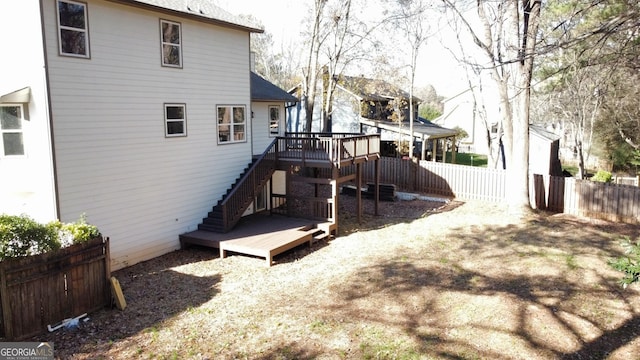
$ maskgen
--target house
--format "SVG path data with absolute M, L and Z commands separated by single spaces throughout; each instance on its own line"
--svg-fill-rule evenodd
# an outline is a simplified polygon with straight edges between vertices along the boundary
M 452 96 L 447 98 L 443 101 L 444 105 L 444 109 L 442 115 L 432 121 L 437 124 L 450 128 L 454 128 L 458 127 L 465 130 L 468 135 L 465 139 L 460 139 L 459 151 L 483 154 L 489 154 L 489 147 L 488 136 L 496 138 L 498 129 L 497 124 L 498 114 L 491 108 L 485 107 L 485 96 L 489 96 L 489 91 L 482 92 L 478 92 L 476 87 L 471 87 L 463 90 Z
M 440 126 L 427 120 L 418 117 L 418 107 L 422 100 L 413 95 L 412 101 L 414 118 L 413 122 L 413 135 L 411 132 L 409 93 L 383 80 L 340 75 L 336 82 L 331 115 L 331 130 L 335 133 L 381 133 L 381 141 L 389 143 L 400 140 L 407 141 L 413 136 L 414 144 L 419 148 L 413 152 L 423 159 L 430 158 L 435 160 L 429 149 L 444 149 L 443 144 L 447 142 L 454 142 L 457 131 Z M 292 122 L 287 125 L 288 131 L 302 131 L 304 124 L 305 113 L 301 103 L 296 108 L 291 108 L 289 118 Z M 317 100 L 312 128 L 316 131 L 320 131 L 320 114 L 319 109 L 321 102 Z M 300 90 L 296 88 L 291 91 L 296 93 Z
M 0 28 L 5 35 L 2 48 L 7 49 L 0 61 L 0 112 L 2 136 L 0 142 L 0 213 L 26 213 L 43 222 L 58 218 L 65 222 L 75 221 L 83 214 L 111 240 L 112 269 L 117 269 L 179 249 L 178 234 L 195 229 L 212 205 L 251 161 L 254 154 L 263 152 L 265 143 L 284 125 L 284 102 L 251 98 L 252 76 L 250 69 L 250 33 L 263 32 L 260 27 L 228 13 L 205 0 L 25 0 L 4 2 L 0 6 Z

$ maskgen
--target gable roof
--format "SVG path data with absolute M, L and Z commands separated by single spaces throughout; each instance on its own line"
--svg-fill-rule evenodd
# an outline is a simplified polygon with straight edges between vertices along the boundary
M 340 75 L 338 82 L 338 86 L 358 97 L 361 100 L 385 101 L 391 99 L 399 97 L 405 99 L 409 99 L 409 93 L 396 86 L 389 83 L 383 80 L 375 79 L 371 79 L 363 77 L 355 77 Z M 413 100 L 417 103 L 422 102 L 422 100 L 413 95 Z
M 561 137 L 552 132 L 546 129 L 542 126 L 534 124 L 530 124 L 529 127 L 529 131 L 530 135 L 534 135 L 537 136 L 542 139 L 551 142 L 557 141 Z
M 250 82 L 251 86 L 251 101 L 275 101 L 298 102 L 297 98 L 255 73 L 251 72 Z
M 187 17 L 200 21 L 206 22 L 228 27 L 235 28 L 257 33 L 263 33 L 264 29 L 260 26 L 243 17 L 232 14 L 214 4 L 209 0 L 111 0 L 121 3 L 125 3 L 130 5 L 153 10 L 167 13 L 178 16 Z
M 420 119 L 413 122 L 413 137 L 420 138 L 423 140 L 446 138 L 452 137 L 457 135 L 458 131 L 440 126 L 424 118 L 418 118 Z M 376 120 L 361 118 L 359 123 L 375 127 L 385 130 L 409 136 L 411 136 L 409 120 L 403 121 L 403 125 L 400 129 L 397 122 Z

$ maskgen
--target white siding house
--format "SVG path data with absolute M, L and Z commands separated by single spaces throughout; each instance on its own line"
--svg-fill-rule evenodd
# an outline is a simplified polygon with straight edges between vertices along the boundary
M 74 222 L 82 213 L 111 240 L 112 268 L 118 269 L 179 248 L 178 234 L 192 230 L 252 158 L 249 46 L 249 34 L 262 30 L 215 7 L 207 1 L 165 0 L 116 1 L 94 0 L 75 1 L 51 0 L 28 0 L 1 4 L 0 14 L 17 13 L 19 7 L 30 8 L 24 14 L 38 31 L 15 42 L 28 43 L 34 55 L 30 62 L 6 63 L 3 56 L 0 65 L 1 75 L 15 74 L 14 84 L 6 85 L 3 79 L 0 95 L 28 86 L 31 90 L 28 125 L 38 129 L 24 134 L 26 152 L 35 154 L 15 161 L 36 161 L 44 165 L 38 176 L 44 184 L 36 189 L 49 199 L 49 209 L 40 217 Z M 10 171 L 3 157 L 0 166 L 3 174 L 17 174 L 18 183 L 27 173 Z M 38 143 L 30 145 L 32 135 Z M 52 133 L 53 146 L 47 140 Z
M 43 41 L 40 22 L 40 6 L 38 1 L 13 1 L 0 3 L 0 30 L 3 34 L 3 53 L 0 57 L 0 137 L 0 212 L 15 214 L 27 213 L 39 221 L 48 221 L 56 216 L 52 155 L 48 111 L 45 58 L 42 46 Z

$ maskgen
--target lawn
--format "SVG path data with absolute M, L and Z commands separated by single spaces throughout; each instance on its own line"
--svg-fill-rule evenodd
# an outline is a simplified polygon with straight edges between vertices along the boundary
M 479 154 L 473 153 L 456 153 L 456 164 L 471 166 L 482 167 L 487 167 L 488 159 L 486 155 Z M 446 152 L 446 162 L 451 164 L 451 152 Z
M 269 269 L 261 259 L 238 255 L 220 260 L 215 250 L 196 248 L 181 250 L 116 272 L 129 306 L 124 311 L 106 310 L 90 315 L 91 319 L 75 330 L 64 330 L 32 339 L 53 341 L 58 358 L 89 359 L 522 359 L 634 359 L 640 354 L 640 289 L 637 284 L 623 290 L 618 282 L 622 275 L 606 265 L 610 258 L 621 255 L 620 237 L 640 237 L 639 227 L 542 213 L 528 215 L 526 219 L 514 218 L 504 206 L 480 202 L 452 202 L 445 205 L 419 200 L 383 203 L 378 217 L 372 215 L 370 199 L 361 225 L 353 220 L 353 200 L 340 196 L 340 235 L 331 241 L 298 248 L 275 259 L 278 263 Z

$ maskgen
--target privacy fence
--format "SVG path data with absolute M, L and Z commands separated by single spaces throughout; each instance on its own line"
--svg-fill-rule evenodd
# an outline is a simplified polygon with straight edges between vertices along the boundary
M 51 253 L 4 260 L 0 262 L 0 284 L 1 316 L 0 337 L 11 340 L 19 340 L 44 332 L 47 328 L 63 321 L 101 308 L 110 304 L 111 296 L 108 280 L 110 276 L 109 240 L 100 237 L 81 244 L 74 245 Z
M 414 162 L 410 160 L 382 157 L 379 162 L 380 182 L 394 184 L 402 191 L 413 191 L 454 197 L 465 200 L 481 200 L 495 202 L 505 201 L 507 194 L 506 172 L 501 169 L 491 169 L 426 161 Z M 610 183 L 601 183 L 567 177 L 559 177 L 533 174 L 529 182 L 531 204 L 536 208 L 556 212 L 629 223 L 640 223 L 640 187 Z M 363 175 L 366 181 L 371 182 L 375 179 L 375 167 L 368 163 L 363 166 Z

